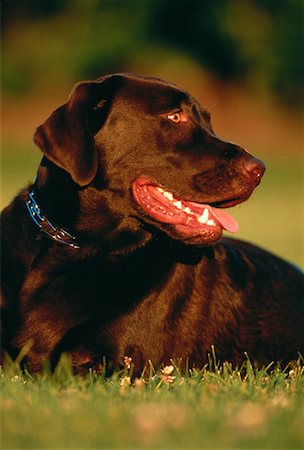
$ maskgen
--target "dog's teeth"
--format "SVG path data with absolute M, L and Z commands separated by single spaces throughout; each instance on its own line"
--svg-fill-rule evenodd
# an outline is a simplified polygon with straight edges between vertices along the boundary
M 163 189 L 160 187 L 155 188 L 158 189 L 156 190 L 162 193 L 166 192 L 163 190 L 165 189 Z
M 207 223 L 209 216 L 209 212 L 207 208 L 205 208 L 203 214 L 197 219 L 198 221 L 199 222 L 203 224 Z
M 163 195 L 168 199 L 171 201 L 174 199 L 173 195 L 169 192 L 165 191 L 164 193 L 163 191 Z
M 187 207 L 182 210 L 188 214 L 191 214 L 191 211 L 189 207 Z
M 216 225 L 213 219 L 209 219 L 211 220 L 207 220 L 207 225 L 214 226 Z
M 182 202 L 181 201 L 172 202 L 174 203 L 172 204 L 178 208 L 178 209 L 182 209 Z

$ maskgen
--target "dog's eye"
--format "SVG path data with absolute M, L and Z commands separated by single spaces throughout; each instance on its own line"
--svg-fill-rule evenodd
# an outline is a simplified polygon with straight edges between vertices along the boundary
M 167 114 L 167 118 L 176 123 L 179 123 L 181 120 L 181 113 L 179 112 L 174 112 L 176 113 L 172 113 L 168 115 Z

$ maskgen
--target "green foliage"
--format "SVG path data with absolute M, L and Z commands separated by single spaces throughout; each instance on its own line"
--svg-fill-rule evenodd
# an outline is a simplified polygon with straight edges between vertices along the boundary
M 240 46 L 238 40 L 234 38 L 227 25 L 227 16 L 235 5 L 238 7 L 239 2 L 224 0 L 217 0 L 210 2 L 203 2 L 199 0 L 193 0 L 189 2 L 185 0 L 176 0 L 173 12 L 171 2 L 164 2 L 161 0 L 157 0 L 152 21 L 153 25 L 154 37 L 158 36 L 170 45 L 178 46 L 191 54 L 197 59 L 206 67 L 222 78 L 227 79 L 240 79 L 246 72 L 245 62 L 239 50 Z
M 68 358 L 63 358 L 54 374 L 46 370 L 35 378 L 23 372 L 14 363 L 0 374 L 2 405 L 1 425 L 2 435 L 2 448 L 32 449 L 37 448 L 91 449 L 130 448 L 135 449 L 156 448 L 232 448 L 239 449 L 266 448 L 300 449 L 304 439 L 303 428 L 304 370 L 300 360 L 292 366 L 282 369 L 273 365 L 261 370 L 255 369 L 247 359 L 241 369 L 234 369 L 227 363 L 221 365 L 211 356 L 210 366 L 183 374 L 173 365 L 157 371 L 151 366 L 146 375 L 130 383 L 131 368 L 126 368 L 109 378 L 91 372 L 85 377 L 73 376 Z
M 304 61 L 301 56 L 304 48 L 304 3 L 300 0 L 289 1 L 285 0 L 215 0 L 211 2 L 176 0 L 173 14 L 170 3 L 157 0 L 157 6 L 154 12 L 154 20 L 157 34 L 171 45 L 174 43 L 197 58 L 202 64 L 222 79 L 243 80 L 259 86 L 271 90 L 286 101 L 295 104 L 301 102 L 302 83 L 304 72 Z
M 211 1 L 193 0 L 175 0 L 174 4 L 161 0 L 84 0 L 66 1 L 16 0 L 4 3 L 3 89 L 8 91 L 20 93 L 43 83 L 58 83 L 74 81 L 83 78 L 93 78 L 105 73 L 134 67 L 133 60 L 137 61 L 136 69 L 140 71 L 141 61 L 150 56 L 156 66 L 160 56 L 169 59 L 176 54 L 189 56 L 220 78 L 249 84 L 258 89 L 270 90 L 288 103 L 301 105 L 303 98 L 301 94 L 304 69 L 303 49 L 304 43 L 304 3 L 300 0 L 215 0 Z

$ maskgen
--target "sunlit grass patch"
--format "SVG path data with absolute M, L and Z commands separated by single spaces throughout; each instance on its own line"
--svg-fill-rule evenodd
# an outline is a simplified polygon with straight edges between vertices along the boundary
M 259 371 L 247 359 L 241 368 L 235 369 L 229 364 L 212 363 L 200 370 L 193 369 L 184 374 L 175 363 L 157 370 L 151 365 L 143 376 L 132 380 L 132 362 L 108 378 L 103 374 L 89 373 L 84 377 L 73 375 L 69 361 L 64 357 L 53 375 L 47 370 L 34 378 L 13 364 L 1 371 L 1 382 L 2 412 L 1 416 L 2 448 L 38 448 L 53 449 L 66 448 L 77 449 L 128 448 L 132 449 L 195 448 L 269 448 L 300 449 L 304 438 L 303 426 L 304 412 L 304 372 L 302 359 L 286 368 L 273 365 Z

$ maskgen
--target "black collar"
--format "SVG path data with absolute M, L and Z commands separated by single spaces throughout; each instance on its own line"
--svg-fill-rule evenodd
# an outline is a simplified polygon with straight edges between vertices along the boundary
M 28 210 L 30 216 L 36 225 L 40 228 L 41 232 L 45 233 L 48 237 L 55 241 L 68 246 L 75 249 L 80 249 L 75 237 L 73 236 L 65 230 L 51 223 L 46 217 L 41 210 L 36 200 L 34 190 L 29 193 L 28 199 L 26 202 L 26 206 Z

